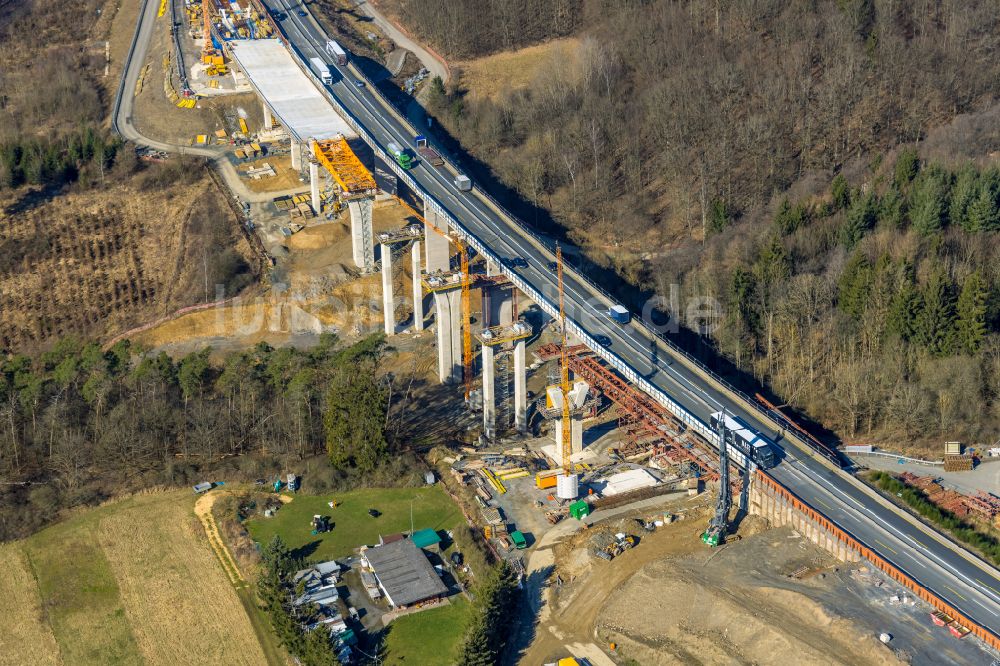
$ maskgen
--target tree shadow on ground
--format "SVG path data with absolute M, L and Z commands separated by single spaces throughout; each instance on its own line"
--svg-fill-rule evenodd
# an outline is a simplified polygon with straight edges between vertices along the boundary
M 538 617 L 543 601 L 544 589 L 548 586 L 550 578 L 554 570 L 554 566 L 550 565 L 532 572 L 524 579 L 519 606 L 520 612 L 516 619 L 508 642 L 501 661 L 504 665 L 513 666 L 521 662 L 527 649 L 535 638 L 538 628 Z

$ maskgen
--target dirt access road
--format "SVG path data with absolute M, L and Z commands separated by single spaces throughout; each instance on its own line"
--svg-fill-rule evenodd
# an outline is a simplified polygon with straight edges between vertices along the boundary
M 138 24 L 129 52 L 126 57 L 123 78 L 112 114 L 112 124 L 122 137 L 139 145 L 170 153 L 200 156 L 210 159 L 230 190 L 245 202 L 265 202 L 279 196 L 307 191 L 308 187 L 304 186 L 283 192 L 256 193 L 249 190 L 239 176 L 223 148 L 203 148 L 167 143 L 142 135 L 136 127 L 134 121 L 134 98 L 130 91 L 135 90 L 136 82 L 146 60 L 155 29 L 159 4 L 156 0 L 142 0 L 139 10 Z

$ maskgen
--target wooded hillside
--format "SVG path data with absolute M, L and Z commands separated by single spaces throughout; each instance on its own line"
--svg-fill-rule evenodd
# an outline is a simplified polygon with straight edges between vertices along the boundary
M 447 132 L 527 203 L 508 202 L 528 219 L 582 246 L 592 261 L 631 282 L 621 297 L 639 306 L 652 294 L 667 296 L 672 282 L 681 285 L 682 298 L 713 296 L 724 306 L 722 322 L 706 337 L 680 336 L 693 349 L 715 348 L 740 369 L 846 438 L 868 437 L 911 450 L 916 440 L 937 449 L 943 436 L 986 443 L 1000 438 L 997 376 L 997 176 L 992 155 L 1000 146 L 995 103 L 1000 8 L 990 1 L 848 0 L 813 2 L 610 2 L 583 0 L 575 30 L 582 44 L 575 58 L 554 57 L 527 88 L 487 97 L 467 95 L 461 80 L 432 89 L 430 107 Z M 468 52 L 431 28 L 436 11 L 458 15 L 468 3 L 422 0 L 434 10 L 402 12 L 414 30 L 456 57 Z M 498 49 L 502 24 L 479 25 L 469 18 L 466 29 L 491 32 Z M 521 46 L 539 38 L 526 28 Z M 553 27 L 542 38 L 565 34 Z

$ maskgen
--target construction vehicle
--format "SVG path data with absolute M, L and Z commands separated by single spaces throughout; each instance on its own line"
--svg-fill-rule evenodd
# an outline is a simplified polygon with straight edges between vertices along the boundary
M 388 151 L 396 161 L 400 167 L 407 170 L 412 167 L 412 158 L 405 150 L 393 142 L 388 142 L 387 147 Z
M 615 540 L 621 551 L 630 549 L 638 545 L 635 536 L 624 533 L 617 533 L 615 536 Z
M 431 165 L 435 167 L 440 167 L 444 165 L 444 161 L 440 154 L 429 145 L 426 136 L 422 135 L 417 135 L 414 140 L 416 145 L 418 154 Z
M 718 429 L 720 444 L 719 448 L 720 458 L 719 468 L 720 472 L 719 484 L 720 482 L 719 494 L 715 513 L 709 524 L 708 528 L 701 536 L 702 542 L 711 547 L 715 547 L 724 542 L 730 508 L 732 503 L 731 490 L 729 482 L 729 464 L 728 453 L 727 420 L 723 411 L 723 418 L 714 419 Z

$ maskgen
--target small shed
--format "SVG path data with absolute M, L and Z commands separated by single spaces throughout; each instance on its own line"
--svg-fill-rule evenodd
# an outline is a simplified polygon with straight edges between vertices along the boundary
M 429 528 L 416 531 L 411 537 L 412 540 L 417 547 L 435 552 L 439 552 L 440 546 L 441 538 L 435 530 Z
M 212 489 L 213 485 L 211 482 L 203 482 L 195 485 L 193 489 L 196 494 L 200 494 Z
M 579 500 L 569 505 L 570 516 L 578 520 L 580 520 L 590 514 L 590 506 L 585 500 Z
M 433 485 L 436 481 L 435 475 L 433 471 L 426 471 L 424 477 L 426 485 Z

